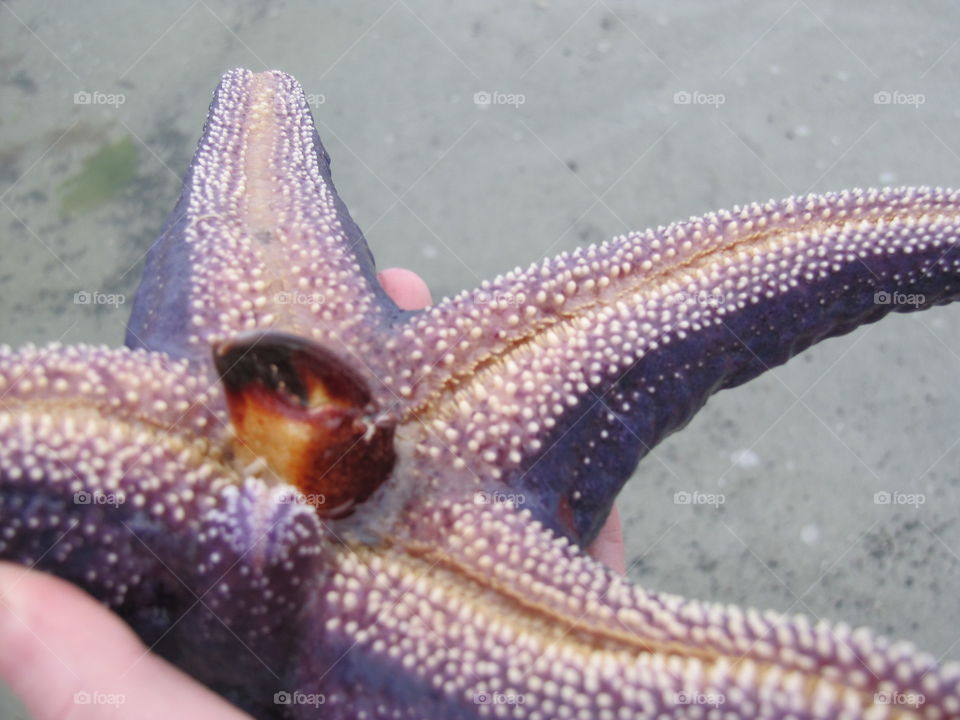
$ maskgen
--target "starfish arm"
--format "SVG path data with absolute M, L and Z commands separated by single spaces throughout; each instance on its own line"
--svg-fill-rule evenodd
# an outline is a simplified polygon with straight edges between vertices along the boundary
M 375 327 L 397 311 L 376 280 L 372 257 L 362 235 L 339 198 L 331 180 L 329 158 L 318 137 L 301 86 L 290 76 L 280 72 L 253 73 L 236 69 L 224 75 L 212 101 L 202 137 L 184 181 L 180 199 L 150 251 L 128 327 L 127 346 L 161 351 L 208 363 L 211 344 L 243 331 L 284 330 L 314 339 L 341 352 L 362 353 Z
M 910 311 L 953 300 L 960 291 L 960 259 L 956 247 L 960 202 L 955 191 L 920 189 L 853 191 L 738 207 L 559 256 L 524 272 L 518 270 L 425 311 L 400 328 L 391 343 L 393 361 L 384 379 L 408 404 L 406 423 L 420 428 L 416 451 L 458 471 L 464 483 L 492 492 L 506 488 L 523 496 L 539 520 L 582 543 L 589 542 L 601 525 L 613 499 L 642 456 L 667 435 L 683 426 L 714 391 L 743 383 L 823 338 L 841 334 L 893 311 Z M 426 482 L 447 486 L 457 482 L 450 472 L 443 478 L 428 476 Z
M 522 704 L 550 718 L 586 711 L 593 717 L 627 711 L 638 717 L 683 715 L 693 703 L 742 717 L 826 718 L 845 710 L 848 717 L 905 716 L 947 717 L 958 713 L 960 668 L 937 665 L 905 644 L 894 644 L 846 627 L 697 603 L 642 591 L 583 556 L 576 546 L 508 505 L 426 500 L 373 543 L 346 534 L 337 542 L 325 534 L 312 509 L 294 502 L 288 488 L 239 477 L 222 455 L 216 400 L 186 362 L 143 351 L 53 347 L 0 353 L 0 557 L 53 572 L 78 584 L 121 614 L 151 647 L 257 717 L 288 717 L 313 712 L 321 701 L 330 718 L 382 717 L 401 707 L 422 718 L 480 718 L 485 704 Z
M 215 410 L 219 388 L 211 389 L 187 365 L 158 353 L 84 346 L 0 351 L 0 558 L 56 574 L 75 583 L 122 616 L 149 646 L 236 703 L 259 714 L 259 704 L 276 713 L 272 698 L 297 639 L 293 630 L 315 570 L 321 540 L 316 516 L 308 507 L 284 501 L 291 491 L 239 476 L 222 452 L 222 412 Z
M 778 718 L 956 717 L 960 710 L 960 664 L 943 666 L 905 643 L 891 643 L 867 631 L 796 616 L 703 603 L 645 591 L 588 558 L 579 548 L 533 521 L 530 513 L 506 506 L 442 501 L 425 503 L 383 551 L 371 547 L 342 548 L 338 569 L 324 586 L 325 612 L 312 615 L 307 633 L 324 641 L 305 645 L 306 656 L 298 660 L 300 691 L 308 695 L 323 692 L 325 718 L 392 717 L 382 708 L 404 708 L 410 718 L 528 717 L 651 718 L 699 717 Z

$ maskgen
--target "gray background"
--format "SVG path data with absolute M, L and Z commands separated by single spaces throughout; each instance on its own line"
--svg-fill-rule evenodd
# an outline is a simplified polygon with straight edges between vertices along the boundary
M 424 275 L 438 297 L 562 250 L 737 203 L 852 186 L 960 183 L 959 9 L 955 3 L 809 2 L 536 2 L 434 3 L 407 1 L 316 6 L 305 2 L 256 3 L 237 8 L 210 1 L 139 4 L 0 2 L 0 340 L 13 345 L 54 340 L 120 344 L 128 309 L 73 304 L 75 291 L 133 294 L 145 251 L 173 205 L 218 75 L 233 66 L 290 71 L 314 96 L 319 132 L 334 161 L 334 180 L 383 267 L 405 265 Z M 720 394 L 687 428 L 648 456 L 621 497 L 631 578 L 650 588 L 708 599 L 845 620 L 914 641 L 937 655 L 960 660 L 960 531 L 953 510 L 958 492 L 960 309 L 944 308 L 917 315 L 896 317 L 824 344 L 741 389 Z M 139 159 L 135 178 L 119 195 L 90 213 L 62 214 L 62 183 L 105 143 L 133 137 Z M 675 505 L 675 491 L 721 492 L 727 501 L 719 508 Z M 926 501 L 920 508 L 875 504 L 876 491 L 922 492 Z M 121 107 L 73 104 L 76 91 L 125 94 Z M 476 106 L 475 92 L 522 93 L 523 105 Z M 677 104 L 677 92 L 723 94 L 723 105 Z M 916 105 L 875 103 L 878 91 L 919 95 Z

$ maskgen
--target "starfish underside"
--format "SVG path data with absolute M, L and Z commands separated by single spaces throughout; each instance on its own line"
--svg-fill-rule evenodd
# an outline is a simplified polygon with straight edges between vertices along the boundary
M 50 346 L 0 350 L 0 556 L 68 578 L 119 613 L 150 647 L 259 718 L 643 718 L 666 717 L 960 717 L 960 665 L 943 666 L 909 646 L 841 625 L 692 601 L 642 590 L 590 559 L 581 549 L 597 534 L 617 493 L 644 454 L 691 418 L 713 392 L 741 384 L 816 342 L 884 316 L 952 301 L 960 292 L 959 193 L 929 188 L 858 190 L 742 206 L 575 251 L 505 275 L 420 312 L 401 312 L 381 290 L 365 240 L 333 188 L 329 165 L 300 86 L 287 74 L 235 71 L 222 78 L 177 206 L 150 252 L 123 348 Z

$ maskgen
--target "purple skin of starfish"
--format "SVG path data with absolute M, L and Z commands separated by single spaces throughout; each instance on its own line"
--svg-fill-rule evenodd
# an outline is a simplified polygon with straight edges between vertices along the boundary
M 113 609 L 157 652 L 258 718 L 630 718 L 685 717 L 796 718 L 960 717 L 960 667 L 851 627 L 686 600 L 641 589 L 590 559 L 582 550 L 601 526 L 617 493 L 645 452 L 688 421 L 714 391 L 741 384 L 816 342 L 884 316 L 953 301 L 960 292 L 960 193 L 937 189 L 858 190 L 740 207 L 562 255 L 414 313 L 399 310 L 380 288 L 365 241 L 332 187 L 330 168 L 300 86 L 286 74 L 235 71 L 222 78 L 178 204 L 149 255 L 123 349 L 82 346 L 0 350 L 0 556 L 65 577 Z

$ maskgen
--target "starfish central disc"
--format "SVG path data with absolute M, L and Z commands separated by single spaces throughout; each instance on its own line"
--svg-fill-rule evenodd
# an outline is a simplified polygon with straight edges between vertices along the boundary
M 233 449 L 239 464 L 263 462 L 278 480 L 297 486 L 322 517 L 343 517 L 371 495 L 390 474 L 396 459 L 393 443 L 396 419 L 376 409 L 365 380 L 333 353 L 300 337 L 280 333 L 259 333 L 239 336 L 214 348 L 214 361 L 224 387 L 234 432 Z

